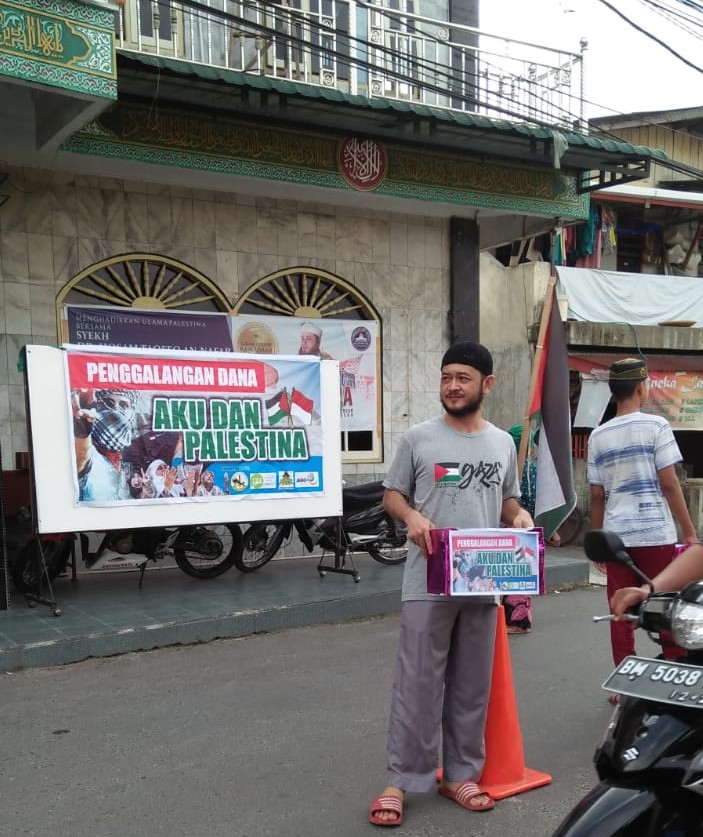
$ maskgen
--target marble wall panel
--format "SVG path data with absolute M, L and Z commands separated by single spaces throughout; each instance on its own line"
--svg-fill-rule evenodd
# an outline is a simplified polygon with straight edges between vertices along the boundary
M 76 189 L 71 185 L 53 184 L 50 193 L 51 215 L 51 234 L 55 236 L 77 236 L 77 208 Z
M 50 185 L 45 181 L 40 183 L 35 183 L 25 193 L 25 231 L 37 234 L 50 235 L 52 231 L 52 205 Z
M 14 334 L 20 333 L 31 334 L 30 287 L 28 283 L 6 282 L 4 286 L 4 309 L 6 325 L 11 329 Z
M 216 244 L 216 226 L 215 222 L 216 214 L 216 204 L 211 201 L 205 200 L 193 200 L 193 243 L 196 248 L 215 248 Z
M 25 209 L 25 197 L 22 187 L 21 175 L 13 175 L 3 182 L 3 193 L 9 197 L 2 205 L 2 211 L 0 211 L 0 233 L 21 232 L 26 232 L 27 220 Z
M 310 212 L 299 212 L 295 220 L 297 233 L 297 245 L 299 257 L 308 263 L 312 257 L 317 257 L 316 249 L 317 239 L 317 216 Z
M 256 206 L 245 204 L 237 204 L 235 208 L 235 215 L 237 223 L 236 234 L 235 238 L 233 238 L 231 247 L 223 247 L 223 249 L 235 249 L 241 252 L 258 253 L 257 244 L 258 240 L 257 221 L 257 213 Z M 218 247 L 223 246 L 218 237 Z
M 135 242 L 148 241 L 149 231 L 149 199 L 146 193 L 132 192 L 125 192 L 124 197 L 124 216 L 125 236 L 126 240 Z
M 54 260 L 54 287 L 58 286 L 58 290 L 62 287 L 78 273 L 78 241 L 73 235 L 72 237 L 56 235 L 52 237 L 51 242 Z
M 24 232 L 2 232 L 0 236 L 0 264 L 4 281 L 14 282 L 19 281 L 29 281 L 28 235 Z
M 8 359 L 7 344 L 8 340 L 4 326 L 1 334 L 0 335 L 0 392 L 7 392 L 6 386 L 9 382 L 8 371 Z
M 447 224 L 444 220 L 411 218 L 388 213 L 339 210 L 320 204 L 267 199 L 135 181 L 112 180 L 96 176 L 13 172 L 9 182 L 12 199 L 0 212 L 0 286 L 6 333 L 0 336 L 0 400 L 0 416 L 5 402 L 11 427 L 8 456 L 27 447 L 23 428 L 23 396 L 19 415 L 10 416 L 11 388 L 22 388 L 22 378 L 16 371 L 17 352 L 26 342 L 55 342 L 55 306 L 44 290 L 45 282 L 55 293 L 82 270 L 103 259 L 127 252 L 160 253 L 187 263 L 214 281 L 233 302 L 252 283 L 278 270 L 301 265 L 317 266 L 354 284 L 378 310 L 383 325 L 384 463 L 368 463 L 345 467 L 347 473 L 381 477 L 399 439 L 410 424 L 438 412 L 435 387 L 439 360 L 447 337 L 448 265 Z
M 55 342 L 57 338 L 57 328 L 55 299 L 53 293 L 48 293 L 45 287 L 38 285 L 30 285 L 30 318 L 32 338 L 33 342 L 40 337 L 50 337 Z
M 40 234 L 28 233 L 27 237 L 29 282 L 46 285 L 53 285 L 55 274 L 53 256 L 53 236 L 49 234 Z

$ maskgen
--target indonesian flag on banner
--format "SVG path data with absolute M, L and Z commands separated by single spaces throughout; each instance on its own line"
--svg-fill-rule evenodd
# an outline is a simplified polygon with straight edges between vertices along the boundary
M 287 418 L 290 418 L 290 402 L 286 390 L 282 389 L 274 396 L 270 399 L 266 399 L 266 406 L 269 425 L 274 425 Z
M 290 414 L 304 424 L 311 425 L 314 406 L 314 402 L 297 389 L 293 388 L 290 401 Z
M 542 350 L 537 356 L 538 367 L 534 392 L 529 411 L 533 424 L 536 418 L 539 434 L 536 438 L 537 446 L 537 474 L 535 494 L 535 525 L 543 527 L 545 539 L 551 538 L 577 504 L 573 478 L 568 358 L 563 327 L 557 304 L 554 284 L 550 283 L 548 294 L 552 295 L 550 313 Z

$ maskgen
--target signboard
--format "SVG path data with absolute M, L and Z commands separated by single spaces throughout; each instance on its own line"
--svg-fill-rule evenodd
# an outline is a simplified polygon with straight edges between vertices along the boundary
M 703 430 L 703 373 L 687 372 L 649 372 L 649 397 L 643 406 L 642 411 L 659 415 L 667 419 L 674 430 Z
M 240 353 L 255 352 L 260 354 L 305 355 L 338 360 L 340 371 L 340 393 L 341 427 L 343 431 L 375 431 L 380 421 L 379 409 L 380 349 L 377 322 L 369 321 L 288 317 L 244 315 L 231 317 L 233 351 Z
M 427 576 L 429 593 L 453 596 L 477 596 L 519 594 L 539 595 L 540 591 L 540 572 L 541 532 L 537 529 L 522 529 L 500 528 L 496 529 L 455 529 L 433 530 L 433 542 L 436 547 L 428 558 Z
M 65 342 L 75 345 L 114 346 L 138 349 L 149 348 L 173 350 L 208 351 L 232 351 L 228 314 L 220 313 L 137 310 L 123 307 L 64 305 Z

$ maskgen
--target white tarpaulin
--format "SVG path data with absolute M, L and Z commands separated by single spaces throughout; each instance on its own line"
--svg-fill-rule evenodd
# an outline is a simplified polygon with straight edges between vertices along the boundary
M 557 267 L 557 292 L 559 296 L 566 296 L 568 300 L 568 317 L 580 321 L 606 323 L 622 322 L 637 325 L 655 325 L 669 321 L 695 321 L 695 327 L 703 327 L 703 278 L 640 274 L 598 270 L 587 268 Z

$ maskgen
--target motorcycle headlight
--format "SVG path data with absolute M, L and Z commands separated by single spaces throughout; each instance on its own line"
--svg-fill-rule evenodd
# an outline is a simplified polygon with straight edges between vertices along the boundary
M 675 641 L 680 647 L 691 650 L 703 648 L 703 603 L 693 602 L 677 598 L 672 607 L 671 614 L 671 623 L 672 633 Z

